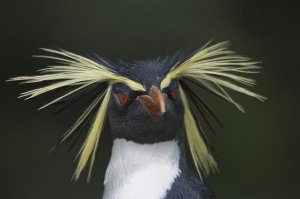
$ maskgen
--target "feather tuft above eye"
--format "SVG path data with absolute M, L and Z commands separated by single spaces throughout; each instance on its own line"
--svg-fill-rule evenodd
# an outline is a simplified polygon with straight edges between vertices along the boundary
M 49 54 L 47 55 L 38 55 L 34 57 L 51 59 L 57 62 L 55 65 L 47 67 L 38 71 L 39 75 L 29 76 L 22 76 L 9 79 L 8 81 L 17 81 L 21 83 L 35 83 L 46 82 L 47 85 L 28 91 L 21 93 L 19 97 L 27 99 L 33 98 L 48 92 L 63 88 L 69 88 L 70 90 L 65 94 L 56 98 L 38 109 L 42 109 L 54 104 L 58 103 L 75 95 L 90 87 L 94 86 L 95 84 L 104 85 L 104 87 L 91 104 L 83 113 L 71 128 L 63 135 L 59 141 L 60 143 L 69 139 L 78 130 L 88 123 L 90 125 L 87 136 L 79 152 L 79 162 L 73 178 L 77 180 L 89 161 L 90 161 L 90 166 L 88 176 L 88 180 L 90 179 L 92 167 L 95 159 L 95 155 L 101 133 L 105 120 L 108 103 L 111 95 L 112 85 L 116 83 L 122 83 L 126 85 L 131 89 L 135 91 L 145 91 L 145 87 L 141 84 L 119 74 L 111 68 L 98 63 L 85 57 L 63 50 L 55 50 L 43 48 L 41 49 Z
M 215 94 L 223 98 L 234 105 L 244 113 L 244 108 L 234 100 L 231 97 L 225 89 L 229 89 L 258 99 L 264 101 L 266 98 L 253 92 L 248 90 L 243 86 L 251 86 L 255 85 L 255 80 L 240 75 L 244 75 L 254 73 L 258 73 L 259 66 L 256 65 L 261 62 L 251 61 L 249 58 L 238 55 L 228 49 L 229 42 L 224 42 L 203 48 L 196 53 L 180 65 L 175 65 L 166 76 L 161 83 L 161 90 L 170 85 L 171 80 L 175 79 L 190 80 L 206 88 Z
M 179 64 L 174 65 L 162 81 L 160 87 L 163 89 L 169 86 L 173 79 L 179 79 L 180 84 L 179 89 L 180 94 L 184 108 L 184 123 L 188 145 L 196 168 L 200 176 L 203 174 L 208 175 L 212 169 L 212 171 L 218 171 L 217 165 L 207 146 L 207 141 L 205 137 L 205 133 L 197 120 L 196 115 L 203 115 L 202 111 L 208 111 L 210 115 L 214 117 L 218 121 L 213 113 L 207 106 L 193 89 L 197 87 L 203 88 L 208 91 L 224 99 L 237 107 L 240 111 L 244 112 L 244 108 L 231 97 L 225 89 L 229 89 L 258 99 L 264 101 L 266 98 L 251 91 L 244 87 L 248 86 L 253 87 L 256 81 L 243 75 L 258 73 L 259 66 L 256 65 L 261 62 L 251 61 L 249 58 L 238 55 L 228 49 L 229 42 L 223 42 L 210 46 L 206 45 L 201 49 L 195 53 L 188 59 Z M 200 104 L 204 110 L 196 105 Z M 194 105 L 195 109 L 191 108 L 191 104 Z M 172 96 L 177 94 L 172 92 Z M 211 125 L 206 121 L 209 127 Z M 194 87 L 190 86 L 192 83 Z

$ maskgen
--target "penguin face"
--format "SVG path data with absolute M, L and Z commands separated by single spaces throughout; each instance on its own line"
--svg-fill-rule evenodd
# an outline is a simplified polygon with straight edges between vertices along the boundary
M 113 88 L 112 97 L 109 106 L 108 113 L 108 117 L 113 136 L 116 138 L 122 138 L 140 143 L 152 143 L 174 139 L 174 138 L 183 125 L 183 106 L 178 91 L 178 81 L 174 80 L 167 88 L 163 89 L 160 88 L 160 84 L 167 72 L 168 67 L 165 62 L 157 60 L 151 60 L 147 61 L 138 61 L 130 65 L 123 64 L 120 68 L 123 73 L 128 75 L 146 87 L 146 92 L 137 92 L 132 90 L 124 84 L 115 84 Z

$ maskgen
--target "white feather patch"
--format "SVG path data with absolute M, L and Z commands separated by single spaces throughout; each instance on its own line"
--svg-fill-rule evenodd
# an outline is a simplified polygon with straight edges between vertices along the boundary
M 177 141 L 173 140 L 152 144 L 139 144 L 131 141 L 127 141 L 124 139 L 115 139 L 112 150 L 112 155 L 108 167 L 106 171 L 104 184 L 105 188 L 103 199 L 158 199 L 163 198 L 171 187 L 175 179 L 180 173 L 179 165 L 180 153 Z

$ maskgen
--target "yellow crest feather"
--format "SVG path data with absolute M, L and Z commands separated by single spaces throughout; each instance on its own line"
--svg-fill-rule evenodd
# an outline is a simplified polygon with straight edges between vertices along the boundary
M 42 74 L 41 75 L 29 76 L 23 76 L 12 78 L 8 81 L 21 81 L 21 83 L 35 83 L 47 81 L 56 81 L 56 82 L 44 87 L 21 93 L 20 96 L 22 98 L 29 99 L 50 91 L 60 88 L 68 86 L 75 86 L 82 85 L 63 96 L 51 102 L 40 108 L 44 108 L 69 95 L 85 87 L 95 83 L 100 83 L 105 81 L 115 83 L 121 83 L 125 84 L 133 90 L 138 91 L 146 91 L 143 85 L 120 75 L 119 75 L 110 69 L 104 66 L 82 56 L 63 50 L 59 51 L 50 49 L 43 49 L 44 51 L 55 54 L 53 56 L 43 55 L 36 56 L 36 57 L 47 58 L 62 62 L 61 65 L 49 66 L 38 71 Z
M 19 81 L 22 83 L 35 83 L 53 81 L 55 82 L 42 87 L 21 93 L 19 97 L 22 98 L 29 99 L 59 88 L 68 87 L 72 88 L 69 92 L 55 99 L 38 109 L 41 109 L 47 107 L 93 84 L 105 82 L 109 83 L 109 85 L 105 91 L 96 98 L 77 120 L 73 125 L 61 138 L 60 142 L 64 141 L 72 135 L 88 117 L 94 109 L 95 110 L 99 105 L 98 110 L 90 128 L 87 136 L 78 154 L 79 160 L 78 165 L 74 174 L 74 179 L 77 180 L 89 161 L 90 161 L 88 176 L 87 180 L 90 179 L 92 167 L 95 159 L 96 151 L 105 120 L 108 105 L 111 94 L 113 84 L 118 83 L 123 83 L 133 90 L 138 91 L 145 91 L 145 87 L 141 84 L 118 74 L 111 69 L 94 61 L 79 55 L 63 50 L 41 49 L 53 55 L 40 55 L 35 57 L 38 57 L 52 59 L 59 62 L 60 64 L 53 66 L 49 66 L 38 71 L 41 74 L 33 76 L 22 76 L 9 79 L 8 81 Z
M 242 106 L 232 99 L 225 89 L 230 89 L 264 101 L 266 98 L 253 92 L 243 87 L 245 86 L 251 86 L 255 85 L 255 80 L 239 75 L 241 74 L 258 73 L 255 71 L 261 67 L 256 66 L 259 62 L 250 61 L 250 59 L 236 54 L 232 51 L 228 50 L 228 42 L 222 42 L 208 47 L 206 46 L 194 54 L 193 56 L 182 63 L 173 67 L 160 84 L 161 89 L 168 87 L 173 79 L 176 79 L 190 81 L 203 86 L 212 92 L 223 98 L 234 105 L 244 113 L 244 110 Z M 217 171 L 217 164 L 213 157 L 208 150 L 203 138 L 204 132 L 200 132 L 200 129 L 198 128 L 196 118 L 194 118 L 188 99 L 183 88 L 179 86 L 180 93 L 184 108 L 184 122 L 187 140 L 192 157 L 196 168 L 200 176 L 202 173 L 207 174 L 211 171 Z
M 259 63 L 259 62 L 250 61 L 250 59 L 236 54 L 232 51 L 228 50 L 228 42 L 222 42 L 200 50 L 183 63 L 176 67 L 173 67 L 161 83 L 161 89 L 166 88 L 170 84 L 171 80 L 176 78 L 181 79 L 191 79 L 203 85 L 216 94 L 220 96 L 234 105 L 240 110 L 244 112 L 244 108 L 230 97 L 230 96 L 224 88 L 226 88 L 251 96 L 263 101 L 266 98 L 251 91 L 239 85 L 240 84 L 248 86 L 252 86 L 255 85 L 255 80 L 241 76 L 238 74 L 258 73 L 255 71 L 261 67 L 255 65 Z
M 202 176 L 202 172 L 206 175 L 210 174 L 210 170 L 216 171 L 218 170 L 216 161 L 215 161 L 213 157 L 209 152 L 205 143 L 201 135 L 197 126 L 196 121 L 191 112 L 189 104 L 185 94 L 182 88 L 179 85 L 179 89 L 181 98 L 184 108 L 184 122 L 187 139 L 190 151 L 196 168 L 199 175 Z
M 95 159 L 95 155 L 97 150 L 98 145 L 100 136 L 101 134 L 105 119 L 110 97 L 111 95 L 112 85 L 110 85 L 107 90 L 104 97 L 102 102 L 98 110 L 93 123 L 83 144 L 78 155 L 80 155 L 79 162 L 75 172 L 74 175 L 75 180 L 79 180 L 78 179 L 82 171 L 85 167 L 89 159 L 91 158 L 90 162 L 90 166 L 87 179 L 89 182 L 91 175 L 92 167 L 94 163 Z

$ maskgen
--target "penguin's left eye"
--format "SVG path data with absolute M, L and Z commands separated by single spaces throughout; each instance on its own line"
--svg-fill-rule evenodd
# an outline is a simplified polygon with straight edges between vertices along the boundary
M 173 100 L 176 100 L 178 95 L 178 88 L 176 88 L 171 91 L 171 96 Z
M 120 104 L 124 104 L 128 103 L 128 96 L 125 94 L 121 92 L 119 92 L 118 94 L 117 92 L 117 97 L 120 103 Z

